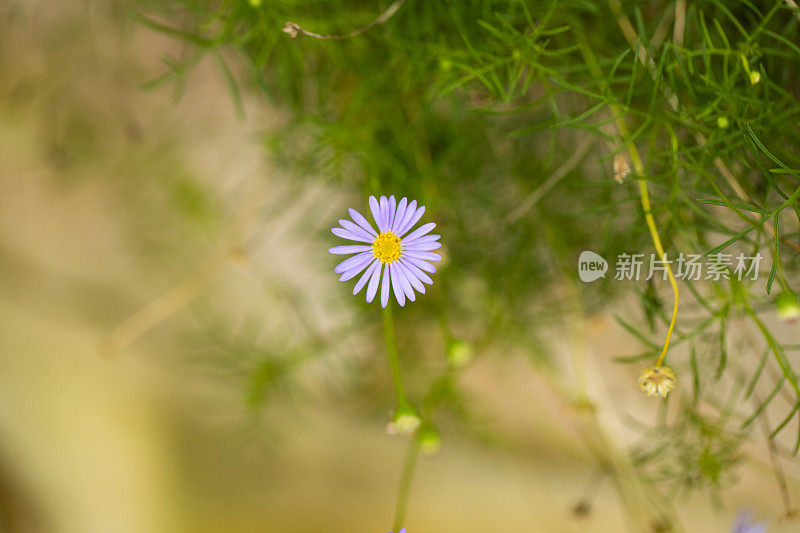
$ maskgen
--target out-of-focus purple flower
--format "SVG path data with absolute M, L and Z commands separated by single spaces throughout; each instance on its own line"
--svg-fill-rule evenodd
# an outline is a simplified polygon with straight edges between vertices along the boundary
M 745 511 L 738 512 L 738 514 L 731 533 L 766 533 L 767 529 L 767 524 L 763 522 L 753 523 L 749 512 Z
M 420 219 L 425 210 L 424 206 L 417 207 L 417 201 L 408 202 L 406 197 L 397 202 L 394 196 L 377 198 L 369 196 L 369 206 L 378 231 L 355 209 L 348 209 L 352 220 L 339 219 L 340 226 L 332 229 L 334 235 L 363 244 L 357 244 L 333 247 L 328 251 L 333 254 L 355 254 L 335 267 L 334 271 L 340 275 L 339 281 L 348 281 L 363 272 L 353 290 L 354 295 L 366 286 L 366 300 L 371 303 L 381 284 L 381 307 L 387 307 L 391 289 L 402 307 L 407 299 L 415 301 L 415 291 L 424 294 L 425 290 L 423 283 L 432 284 L 432 280 L 426 273 L 433 273 L 437 270 L 429 261 L 439 261 L 443 258 L 433 251 L 440 247 L 440 235 L 429 235 L 436 223 L 427 223 L 408 233 Z

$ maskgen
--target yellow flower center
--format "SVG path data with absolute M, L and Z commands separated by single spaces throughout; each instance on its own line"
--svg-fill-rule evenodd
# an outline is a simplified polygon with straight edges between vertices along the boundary
M 390 231 L 382 233 L 372 242 L 373 255 L 384 263 L 392 263 L 397 261 L 400 257 L 402 249 L 400 238 L 395 235 Z

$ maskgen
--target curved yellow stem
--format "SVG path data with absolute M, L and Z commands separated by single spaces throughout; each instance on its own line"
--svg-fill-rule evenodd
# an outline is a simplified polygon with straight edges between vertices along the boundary
M 672 334 L 676 324 L 679 301 L 679 291 L 675 277 L 669 262 L 666 261 L 665 253 L 660 239 L 652 213 L 647 182 L 643 177 L 645 173 L 643 164 L 637 149 L 633 142 L 625 139 L 629 139 L 629 132 L 619 109 L 613 106 L 611 111 L 618 117 L 616 121 L 617 128 L 629 154 L 638 178 L 637 178 L 643 211 L 654 246 L 661 260 L 666 266 L 667 275 L 674 293 L 674 305 L 671 319 L 663 347 L 655 365 L 657 367 L 661 366 L 668 350 Z
M 677 283 L 670 265 L 666 260 L 662 244 L 652 214 L 647 183 L 645 179 L 645 169 L 638 151 L 635 145 L 630 139 L 630 135 L 619 106 L 613 103 L 608 103 L 609 109 L 616 118 L 615 123 L 620 136 L 630 156 L 632 163 L 637 174 L 642 207 L 651 237 L 655 248 L 661 260 L 665 264 L 669 280 L 674 292 L 674 304 L 672 316 L 663 347 L 655 366 L 660 368 L 668 350 L 672 334 L 676 324 L 679 301 L 679 293 Z M 617 0 L 609 0 L 609 5 L 616 16 L 622 32 L 633 47 L 636 40 L 634 27 L 621 11 L 621 3 Z M 588 43 L 584 39 L 579 41 L 580 49 L 583 54 L 592 73 L 600 79 L 604 77 Z M 645 48 L 640 48 L 640 59 L 644 65 L 652 64 L 652 60 L 647 57 Z M 674 95 L 670 100 L 674 100 Z

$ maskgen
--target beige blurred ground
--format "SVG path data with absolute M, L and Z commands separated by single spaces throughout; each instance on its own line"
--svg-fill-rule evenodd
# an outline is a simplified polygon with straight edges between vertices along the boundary
M 213 66 L 203 62 L 189 77 L 184 96 L 174 104 L 169 89 L 146 92 L 139 85 L 161 71 L 157 58 L 177 45 L 128 24 L 104 3 L 77 2 L 29 2 L 1 8 L 0 37 L 0 472 L 0 510 L 11 517 L 9 531 L 98 532 L 249 531 L 375 533 L 389 530 L 405 443 L 340 407 L 313 398 L 271 405 L 269 417 L 249 412 L 237 383 L 177 351 L 204 310 L 272 322 L 282 303 L 253 288 L 272 276 L 320 294 L 332 289 L 333 279 L 314 259 L 328 244 L 296 236 L 300 229 L 317 231 L 327 212 L 343 204 L 340 194 L 320 184 L 289 191 L 286 178 L 268 167 L 256 133 L 280 125 L 280 113 L 263 111 L 264 103 L 247 101 L 248 119 L 236 121 L 227 90 Z M 441 454 L 421 460 L 413 486 L 407 524 L 409 533 L 626 531 L 622 509 L 608 481 L 602 485 L 590 516 L 578 522 L 570 512 L 593 474 L 592 459 L 569 425 L 569 413 L 540 377 L 521 361 L 510 357 L 501 366 L 478 364 L 462 377 L 480 413 L 511 438 L 507 445 L 485 447 L 450 435 Z M 297 205 L 250 233 L 261 240 L 244 266 L 224 259 L 198 292 L 199 300 L 161 322 L 115 357 L 101 357 L 100 340 L 130 315 L 191 274 L 197 264 L 238 243 L 238 213 L 259 196 L 268 202 L 285 202 L 288 194 Z M 186 226 L 155 219 L 141 204 L 153 182 L 178 173 L 204 184 L 220 199 L 208 231 L 180 234 Z M 768 469 L 757 469 L 726 495 L 727 510 L 716 511 L 702 494 L 678 510 L 687 531 L 727 531 L 737 508 L 746 506 L 772 521 L 782 512 Z M 616 353 L 617 330 L 602 320 L 585 325 L 594 354 Z M 640 414 L 650 407 L 639 395 L 616 394 L 617 385 L 635 377 L 625 373 L 607 384 L 615 398 L 609 405 L 642 402 Z M 312 207 L 323 212 L 305 226 L 297 221 Z M 600 413 L 616 428 L 620 421 L 607 410 Z M 153 244 L 136 238 L 139 232 L 152 233 Z M 277 251 L 290 255 L 288 260 L 274 261 Z M 769 530 L 796 531 L 795 524 Z M 270 228 L 290 228 L 273 236 Z M 154 193 L 151 202 L 168 201 Z M 162 254 L 174 243 L 175 254 Z

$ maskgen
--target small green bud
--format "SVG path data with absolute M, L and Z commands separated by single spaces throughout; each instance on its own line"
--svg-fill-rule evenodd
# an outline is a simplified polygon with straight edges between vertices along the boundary
M 450 60 L 446 59 L 440 59 L 439 64 L 440 68 L 445 71 L 449 71 L 452 67 L 452 63 Z
M 775 305 L 778 316 L 780 319 L 786 322 L 796 322 L 800 317 L 800 305 L 797 296 L 791 292 L 782 292 L 775 300 Z
M 592 401 L 587 397 L 583 396 L 577 399 L 576 399 L 572 406 L 574 410 L 575 414 L 583 416 L 591 415 L 596 412 L 596 407 Z
M 415 408 L 409 404 L 404 404 L 397 407 L 393 415 L 392 420 L 387 427 L 387 433 L 394 435 L 410 435 L 414 433 L 421 424 L 421 420 Z
M 251 7 L 256 8 L 260 7 L 262 5 L 262 1 L 264 0 L 248 0 L 248 4 L 249 3 Z
M 515 49 L 512 53 L 512 58 L 515 60 L 519 60 L 521 57 L 521 53 L 520 51 Z
M 721 129 L 727 129 L 729 126 L 729 122 L 728 118 L 724 116 L 721 116 L 717 118 L 717 126 Z
M 456 340 L 451 342 L 448 348 L 447 355 L 448 360 L 451 365 L 456 368 L 461 368 L 470 362 L 473 357 L 473 350 L 471 345 L 464 341 Z
M 432 455 L 438 452 L 441 448 L 441 439 L 439 433 L 432 427 L 428 426 L 421 429 L 418 436 L 420 449 L 421 452 L 426 455 Z
M 750 74 L 750 82 L 753 86 L 754 85 L 758 84 L 761 80 L 761 76 L 760 72 L 756 71 L 751 71 Z

